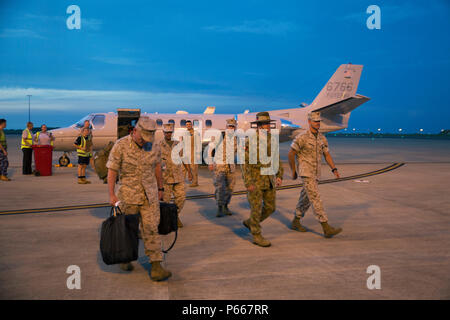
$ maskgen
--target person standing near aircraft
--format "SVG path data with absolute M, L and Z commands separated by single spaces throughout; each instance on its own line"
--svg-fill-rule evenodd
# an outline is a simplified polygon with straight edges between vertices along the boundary
M 232 215 L 232 213 L 227 206 L 230 202 L 235 182 L 235 167 L 234 160 L 237 149 L 237 142 L 234 136 L 229 140 L 234 139 L 234 149 L 231 154 L 228 154 L 226 148 L 227 132 L 236 130 L 236 119 L 227 119 L 226 131 L 222 133 L 223 138 L 222 141 L 222 151 L 223 153 L 222 164 L 218 163 L 210 164 L 208 169 L 214 172 L 213 178 L 215 189 L 215 197 L 218 208 L 216 216 L 221 218 L 225 215 Z
M 342 228 L 335 229 L 328 224 L 328 218 L 323 207 L 318 188 L 318 180 L 320 176 L 321 164 L 321 156 L 323 154 L 327 163 L 330 167 L 336 178 L 341 178 L 329 152 L 327 139 L 319 132 L 321 121 L 320 112 L 310 112 L 308 116 L 309 130 L 306 132 L 297 136 L 293 141 L 288 156 L 293 180 L 297 179 L 295 159 L 298 156 L 300 167 L 300 175 L 303 181 L 303 185 L 295 211 L 295 216 L 291 228 L 296 231 L 305 232 L 308 230 L 301 225 L 301 220 L 312 203 L 314 213 L 317 219 L 321 224 L 326 238 L 330 238 L 335 235 L 341 232 Z
M 23 175 L 29 175 L 33 173 L 32 168 L 32 148 L 34 137 L 33 132 L 32 134 L 33 124 L 32 122 L 28 122 L 27 124 L 27 128 L 23 130 L 22 134 L 21 147 L 23 154 L 23 162 L 22 171 Z
M 194 129 L 191 120 L 187 120 L 186 123 L 186 128 L 188 131 L 190 135 L 191 152 L 190 163 L 190 168 L 193 176 L 192 181 L 190 187 L 195 187 L 199 186 L 198 181 L 198 164 L 196 164 L 194 160 L 200 156 L 200 159 L 202 155 L 197 153 L 197 148 L 195 148 L 195 143 L 201 143 L 201 139 L 200 134 L 196 131 Z M 185 177 L 187 172 L 185 169 Z
M 192 181 L 192 175 L 189 164 L 175 164 L 172 160 L 172 149 L 180 142 L 171 140 L 174 129 L 174 125 L 170 123 L 163 125 L 164 139 L 161 140 L 159 144 L 161 149 L 162 167 L 162 172 L 164 184 L 164 201 L 169 203 L 173 195 L 174 199 L 174 202 L 177 207 L 178 215 L 178 227 L 184 227 L 180 219 L 180 213 L 184 205 L 186 194 L 184 183 L 183 167 L 188 174 L 189 181 Z
M 89 164 L 92 155 L 91 151 L 92 147 L 92 140 L 89 140 L 90 130 L 91 129 L 83 127 L 80 135 L 74 143 L 74 145 L 76 148 L 78 156 L 78 184 L 88 184 L 92 183 L 88 180 L 86 180 L 86 169 Z
M 6 124 L 7 124 L 5 119 L 0 119 L 0 180 L 3 181 L 8 181 L 12 180 L 7 177 L 7 171 L 9 164 L 8 159 L 6 135 L 5 136 L 4 129 L 6 128 Z
M 151 266 L 151 272 L 150 276 L 153 281 L 161 281 L 170 277 L 172 273 L 161 266 L 161 261 L 163 260 L 161 239 L 158 233 L 158 227 L 160 220 L 160 211 L 159 200 L 163 200 L 163 179 L 161 169 L 161 150 L 158 143 L 154 143 L 156 123 L 153 119 L 141 116 L 131 134 L 117 140 L 110 153 L 107 165 L 108 171 L 108 183 L 110 204 L 114 206 L 118 205 L 125 214 L 140 214 L 141 230 L 142 237 L 144 241 L 145 253 L 150 258 Z M 134 268 L 130 261 L 120 266 L 122 270 L 130 271 Z M 116 179 L 119 173 L 121 182 L 117 197 L 115 191 Z
M 93 140 L 92 131 L 92 126 L 89 120 L 85 120 L 83 124 L 83 126 L 81 130 L 80 129 L 80 133 L 84 128 L 88 128 L 89 130 L 89 137 L 88 135 L 87 139 L 92 146 L 93 144 L 92 138 Z M 90 163 L 93 168 L 95 168 L 94 160 L 92 154 L 90 156 Z
M 249 141 L 246 142 L 245 157 L 245 163 L 242 171 L 244 183 L 247 190 L 247 196 L 251 209 L 251 217 L 243 222 L 244 226 L 250 230 L 253 237 L 253 243 L 262 247 L 268 247 L 272 244 L 262 236 L 260 223 L 270 216 L 275 211 L 276 205 L 276 187 L 281 186 L 283 174 L 283 168 L 280 160 L 278 157 L 279 164 L 277 173 L 273 175 L 262 175 L 262 169 L 270 167 L 271 163 L 266 164 L 262 164 L 259 150 L 263 142 L 260 139 L 260 131 L 265 130 L 267 133 L 267 153 L 271 152 L 271 137 L 270 130 L 272 121 L 268 112 L 259 112 L 256 116 L 256 121 L 252 122 L 257 124 L 256 139 L 256 150 L 252 150 Z M 254 165 L 250 163 L 249 155 L 249 151 L 256 152 L 257 161 Z M 274 157 L 270 154 L 273 165 Z
M 40 145 L 53 145 L 53 142 L 55 139 L 52 134 L 47 131 L 47 127 L 44 123 L 41 127 L 41 131 L 38 131 L 35 136 L 35 144 Z

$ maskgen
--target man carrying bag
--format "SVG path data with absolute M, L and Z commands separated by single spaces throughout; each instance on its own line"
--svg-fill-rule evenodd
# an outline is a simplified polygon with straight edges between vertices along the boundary
M 172 273 L 161 266 L 161 261 L 163 260 L 161 240 L 158 231 L 160 216 L 159 200 L 163 199 L 163 183 L 161 169 L 161 151 L 158 144 L 154 144 L 154 135 L 156 128 L 156 122 L 148 117 L 141 117 L 137 123 L 131 134 L 117 140 L 110 153 L 107 164 L 108 172 L 108 184 L 110 204 L 114 206 L 120 200 L 120 209 L 126 214 L 140 214 L 141 226 L 141 232 L 144 243 L 145 251 L 151 262 L 151 272 L 150 276 L 153 281 L 161 281 L 170 277 Z M 129 271 L 133 269 L 131 262 L 120 264 L 123 270 Z M 115 191 L 116 179 L 119 173 L 121 185 L 116 197 Z

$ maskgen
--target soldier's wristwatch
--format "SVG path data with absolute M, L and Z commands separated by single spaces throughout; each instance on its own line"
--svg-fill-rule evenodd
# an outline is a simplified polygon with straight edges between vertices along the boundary
M 158 191 L 164 191 L 164 188 L 158 188 Z
M 334 174 L 334 171 L 337 171 L 338 169 L 336 167 L 331 170 Z

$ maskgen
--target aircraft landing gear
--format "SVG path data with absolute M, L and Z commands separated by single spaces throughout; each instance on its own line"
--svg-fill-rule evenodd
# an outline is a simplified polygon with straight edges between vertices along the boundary
M 59 158 L 59 165 L 62 167 L 67 167 L 69 165 L 70 161 L 70 160 L 65 153 L 64 155 Z

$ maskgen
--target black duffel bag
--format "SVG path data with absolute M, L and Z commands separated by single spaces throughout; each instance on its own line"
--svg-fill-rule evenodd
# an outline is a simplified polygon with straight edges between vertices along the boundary
M 178 230 L 178 226 L 177 222 L 178 218 L 177 206 L 175 204 L 171 203 L 164 202 L 160 202 L 160 222 L 158 228 L 158 233 L 162 235 L 166 235 L 170 233 Z
M 178 213 L 176 204 L 164 202 L 160 202 L 160 222 L 158 228 L 158 233 L 162 235 L 166 235 L 172 232 L 175 232 L 175 237 L 173 242 L 170 247 L 166 250 L 161 250 L 165 253 L 172 249 L 177 239 L 177 235 L 178 225 L 177 221 L 178 219 Z
M 139 241 L 138 237 L 139 223 L 139 214 L 126 215 L 122 213 L 119 207 L 112 207 L 111 210 L 110 217 L 102 223 L 100 245 L 100 249 L 104 263 L 108 265 L 131 262 L 138 259 L 138 253 Z

